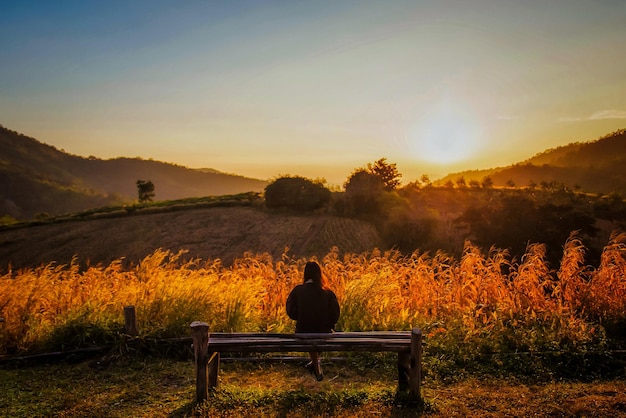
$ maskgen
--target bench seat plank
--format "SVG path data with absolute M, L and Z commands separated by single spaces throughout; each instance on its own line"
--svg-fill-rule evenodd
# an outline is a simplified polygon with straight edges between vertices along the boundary
M 381 352 L 379 351 L 392 352 L 402 352 L 410 350 L 410 340 L 400 340 L 352 339 L 330 340 L 318 340 L 314 339 L 300 340 L 273 339 L 261 338 L 249 338 L 235 340 L 229 339 L 217 339 L 209 337 L 208 349 L 212 352 L 279 352 L 342 351 Z
M 345 338 L 368 338 L 373 337 L 383 339 L 411 338 L 411 331 L 362 331 L 357 332 L 344 332 L 322 333 L 264 333 L 252 332 L 248 333 L 238 332 L 229 333 L 219 332 L 211 332 L 209 336 L 217 338 L 228 338 L 235 339 L 249 337 L 274 338 L 281 338 L 285 339 L 298 338 L 304 339 L 309 338 L 340 339 Z

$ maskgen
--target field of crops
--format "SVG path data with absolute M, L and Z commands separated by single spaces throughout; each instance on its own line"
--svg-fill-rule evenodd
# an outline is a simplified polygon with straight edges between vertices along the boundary
M 317 256 L 321 258 L 335 245 L 343 252 L 357 253 L 381 247 L 382 243 L 374 226 L 366 221 L 327 215 L 306 215 L 269 213 L 261 208 L 249 206 L 234 206 L 230 207 L 214 206 L 175 210 L 170 207 L 153 207 L 161 212 L 108 218 L 104 216 L 84 221 L 49 222 L 41 225 L 0 228 L 0 276 L 7 271 L 7 265 L 15 270 L 51 263 L 69 265 L 74 257 L 81 267 L 88 265 L 107 265 L 123 257 L 123 265 L 136 264 L 159 248 L 167 249 L 175 253 L 182 249 L 187 251 L 183 258 L 221 259 L 224 265 L 229 265 L 245 252 L 269 254 L 275 259 L 280 259 L 286 248 L 291 257 Z
M 551 267 L 544 261 L 545 249 L 541 244 L 530 244 L 521 262 L 513 262 L 505 252 L 496 250 L 485 252 L 467 242 L 462 259 L 456 260 L 442 253 L 432 254 L 416 253 L 406 256 L 394 251 L 340 255 L 333 250 L 319 260 L 329 285 L 337 294 L 342 310 L 338 328 L 342 330 L 405 330 L 417 326 L 422 328 L 428 341 L 425 358 L 430 358 L 432 370 L 440 372 L 488 357 L 495 366 L 506 367 L 506 353 L 580 353 L 605 349 L 626 319 L 626 233 L 614 234 L 604 249 L 601 264 L 596 268 L 585 265 L 583 244 L 574 232 L 565 244 L 561 266 Z M 291 288 L 300 282 L 306 259 L 283 258 L 275 259 L 266 254 L 245 254 L 227 268 L 218 260 L 186 260 L 180 253 L 158 250 L 134 267 L 124 268 L 121 261 L 81 271 L 77 265 L 49 266 L 10 272 L 0 278 L 0 316 L 5 320 L 0 326 L 0 355 L 11 355 L 59 350 L 120 342 L 124 331 L 123 307 L 129 305 L 136 306 L 141 336 L 149 338 L 188 336 L 190 321 L 206 321 L 214 331 L 293 331 L 293 323 L 285 314 L 285 300 Z

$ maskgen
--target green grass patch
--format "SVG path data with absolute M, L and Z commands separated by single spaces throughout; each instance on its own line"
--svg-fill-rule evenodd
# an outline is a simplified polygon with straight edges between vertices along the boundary
M 205 404 L 194 404 L 195 388 L 193 362 L 158 358 L 117 358 L 114 362 L 106 359 L 93 359 L 75 363 L 42 364 L 18 367 L 6 365 L 0 368 L 0 409 L 2 416 L 13 417 L 257 417 L 370 417 L 374 416 L 397 417 L 424 417 L 576 416 L 613 417 L 626 415 L 626 379 L 582 383 L 574 381 L 536 381 L 529 377 L 497 377 L 466 378 L 450 383 L 426 377 L 421 391 L 426 401 L 422 404 L 415 404 L 396 394 L 395 369 L 382 363 L 355 367 L 353 362 L 324 360 L 325 380 L 318 382 L 304 370 L 301 363 L 267 362 L 260 363 L 226 362 L 222 364 L 219 388 L 212 392 Z
M 344 362 L 325 362 L 326 379 L 319 383 L 301 366 L 307 361 L 304 357 L 301 363 L 257 363 L 227 362 L 222 365 L 219 388 L 213 391 L 205 404 L 199 405 L 194 404 L 195 390 L 193 362 L 151 358 L 145 360 L 122 358 L 112 361 L 104 359 L 83 361 L 77 364 L 66 363 L 33 365 L 26 367 L 3 367 L 0 371 L 0 390 L 4 395 L 0 401 L 0 410 L 13 417 L 52 416 L 76 417 L 83 416 L 97 417 L 188 416 L 323 416 L 356 413 L 360 410 L 382 406 L 388 408 L 423 409 L 422 405 L 414 405 L 395 393 L 396 380 L 392 370 L 382 367 L 371 369 L 366 374 Z

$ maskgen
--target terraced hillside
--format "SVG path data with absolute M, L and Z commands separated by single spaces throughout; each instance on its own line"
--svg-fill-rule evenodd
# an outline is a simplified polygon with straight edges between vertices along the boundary
M 0 271 L 4 272 L 10 267 L 16 269 L 50 263 L 69 264 L 74 256 L 80 264 L 107 264 L 122 257 L 127 263 L 135 263 L 158 248 L 174 251 L 186 250 L 189 258 L 220 259 L 227 265 L 246 252 L 267 253 L 278 259 L 288 247 L 287 255 L 295 257 L 323 256 L 335 245 L 342 252 L 362 252 L 381 246 L 380 239 L 376 230 L 371 224 L 351 219 L 327 216 L 294 216 L 270 214 L 254 207 L 215 207 L 189 209 L 179 211 L 83 221 L 77 221 L 10 229 L 0 231 Z

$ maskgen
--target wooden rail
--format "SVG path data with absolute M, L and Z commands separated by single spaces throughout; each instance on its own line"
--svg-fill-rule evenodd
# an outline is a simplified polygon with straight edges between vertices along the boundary
M 411 331 L 387 331 L 283 334 L 269 333 L 209 333 L 208 324 L 201 322 L 192 322 L 191 327 L 195 359 L 196 381 L 196 400 L 201 403 L 207 399 L 209 389 L 217 386 L 221 353 L 311 352 L 357 351 L 362 352 L 396 352 L 398 356 L 398 390 L 408 392 L 410 397 L 416 400 L 420 400 L 422 341 L 422 334 L 420 328 L 415 328 Z

